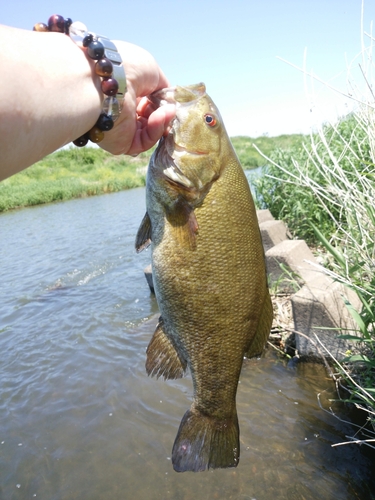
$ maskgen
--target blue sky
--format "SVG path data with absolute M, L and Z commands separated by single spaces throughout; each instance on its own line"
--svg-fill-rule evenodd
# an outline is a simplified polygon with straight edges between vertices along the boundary
M 37 22 L 45 22 L 51 14 L 56 13 L 84 22 L 91 31 L 103 34 L 113 39 L 123 39 L 139 45 L 150 51 L 163 69 L 172 85 L 205 82 L 208 92 L 218 106 L 230 135 L 277 135 L 285 133 L 309 132 L 310 127 L 324 120 L 333 120 L 350 108 L 351 102 L 338 96 L 321 85 L 308 79 L 306 91 L 303 73 L 278 59 L 280 57 L 313 73 L 341 90 L 346 90 L 347 65 L 361 52 L 361 0 L 153 0 L 92 0 L 88 1 L 14 0 L 1 6 L 0 23 L 29 30 Z M 364 0 L 363 31 L 371 32 L 371 21 L 375 19 L 375 1 Z M 355 82 L 360 83 L 358 59 L 353 64 Z M 365 44 L 369 46 L 370 38 L 365 36 Z

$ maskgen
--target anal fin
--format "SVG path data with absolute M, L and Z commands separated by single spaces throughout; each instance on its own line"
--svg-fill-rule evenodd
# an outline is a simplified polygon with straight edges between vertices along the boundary
M 181 357 L 166 334 L 163 329 L 164 324 L 162 318 L 159 318 L 159 322 L 147 349 L 146 371 L 148 375 L 159 377 L 162 376 L 166 379 L 172 379 L 181 378 L 186 370 L 187 366 L 186 360 Z

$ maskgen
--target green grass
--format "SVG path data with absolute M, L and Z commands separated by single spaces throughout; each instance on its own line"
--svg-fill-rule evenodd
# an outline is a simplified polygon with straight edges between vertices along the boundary
M 353 214 L 348 210 L 343 209 L 343 201 L 348 198 L 352 198 L 351 194 L 355 192 L 358 196 L 368 192 L 368 186 L 363 182 L 367 179 L 371 185 L 374 178 L 373 138 L 369 135 L 366 124 L 358 114 L 349 114 L 336 124 L 323 126 L 320 132 L 302 140 L 299 144 L 294 144 L 289 150 L 275 149 L 270 155 L 262 176 L 254 179 L 253 184 L 258 208 L 268 208 L 274 216 L 285 221 L 294 236 L 306 240 L 313 245 L 319 243 L 312 226 L 316 226 L 327 239 L 331 238 L 339 227 L 344 231 L 347 227 Z
M 373 102 L 372 87 L 366 78 L 366 87 L 371 95 L 356 97 L 360 103 L 354 112 L 342 118 L 338 123 L 324 125 L 306 141 L 293 145 L 289 150 L 277 149 L 270 154 L 262 176 L 254 179 L 256 202 L 260 208 L 268 208 L 277 219 L 284 220 L 295 237 L 302 238 L 312 244 L 324 246 L 332 257 L 328 260 L 331 276 L 358 294 L 361 306 L 357 310 L 344 298 L 345 303 L 355 322 L 355 331 L 340 331 L 342 337 L 352 342 L 353 347 L 343 362 L 339 362 L 330 354 L 348 396 L 344 399 L 367 413 L 367 420 L 370 425 L 364 435 L 367 446 L 374 441 L 375 433 L 375 206 L 375 116 Z M 372 66 L 371 51 L 368 51 L 370 66 Z
M 16 208 L 107 193 L 141 186 L 145 185 L 145 174 L 152 150 L 141 154 L 135 158 L 123 155 L 119 156 L 114 156 L 98 148 L 72 148 L 67 150 L 62 150 L 52 154 L 25 170 L 5 180 L 0 183 L 0 212 Z M 270 153 L 277 147 L 287 147 L 299 140 L 301 136 L 262 137 L 253 139 L 249 137 L 234 137 L 232 141 L 242 164 L 245 169 L 252 169 L 264 164 L 265 160 L 254 147 L 254 143 L 263 148 L 265 152 Z
M 144 153 L 135 158 L 127 156 L 114 156 L 98 148 L 84 148 L 80 149 L 72 148 L 67 150 L 62 150 L 50 155 L 29 168 L 5 180 L 0 183 L 0 212 L 15 208 L 52 202 L 66 200 L 73 198 L 102 194 L 145 185 L 145 174 L 149 159 L 151 153 Z
M 295 146 L 300 144 L 305 138 L 305 136 L 298 134 L 294 134 L 290 135 L 282 135 L 274 137 L 264 136 L 253 138 L 245 136 L 238 136 L 230 138 L 242 165 L 244 169 L 256 169 L 254 168 L 265 166 L 268 162 L 258 151 L 256 147 L 260 149 L 265 156 L 270 156 L 272 152 L 278 149 L 288 150 Z

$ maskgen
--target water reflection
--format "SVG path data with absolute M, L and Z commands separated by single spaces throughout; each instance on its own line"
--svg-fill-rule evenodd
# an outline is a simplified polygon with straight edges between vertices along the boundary
M 143 277 L 143 269 L 149 260 L 149 253 L 136 255 L 133 248 L 134 236 L 144 213 L 144 193 L 143 189 L 13 212 L 0 216 L 0 313 L 0 374 L 1 386 L 0 411 L 0 499 L 35 498 L 48 500 L 141 498 L 184 500 L 201 498 L 232 499 L 369 499 L 374 486 L 372 457 L 356 446 L 331 448 L 331 444 L 342 441 L 349 428 L 319 408 L 315 394 L 323 392 L 325 405 L 336 393 L 322 366 L 302 365 L 291 371 L 271 350 L 262 359 L 246 361 L 238 390 L 238 411 L 241 433 L 241 459 L 237 469 L 178 474 L 173 471 L 170 458 L 172 446 L 181 418 L 191 402 L 192 390 L 190 378 L 169 382 L 147 378 L 144 367 L 145 351 L 153 331 L 157 307 Z

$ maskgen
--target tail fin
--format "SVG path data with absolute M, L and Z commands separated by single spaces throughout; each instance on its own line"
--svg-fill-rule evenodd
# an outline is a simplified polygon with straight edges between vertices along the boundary
M 179 472 L 192 471 L 194 472 L 203 471 L 207 469 L 237 467 L 239 460 L 239 429 L 236 409 L 232 419 L 219 420 L 205 415 L 199 412 L 195 409 L 190 409 L 185 414 L 182 420 L 173 446 L 172 455 L 172 462 L 175 471 Z

